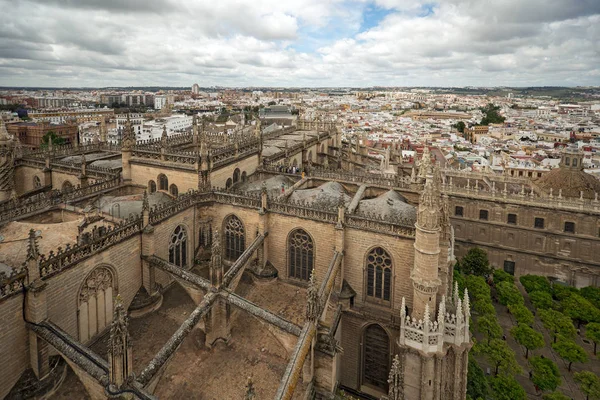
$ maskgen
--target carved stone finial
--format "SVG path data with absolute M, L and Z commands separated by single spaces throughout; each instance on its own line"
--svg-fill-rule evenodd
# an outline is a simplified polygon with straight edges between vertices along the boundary
M 39 256 L 39 250 L 37 242 L 37 237 L 35 231 L 32 229 L 30 229 L 29 234 L 29 240 L 27 252 L 27 261 L 32 260 L 36 260 Z
M 388 398 L 390 400 L 404 400 L 404 381 L 402 365 L 399 356 L 395 355 L 389 375 L 388 381 L 389 385 Z
M 116 295 L 113 318 L 110 331 L 109 362 L 110 382 L 116 386 L 120 387 L 127 381 L 133 370 L 132 344 L 128 329 L 128 324 L 129 320 L 120 295 Z
M 315 270 L 313 269 L 310 277 L 309 284 L 307 292 L 307 298 L 306 319 L 313 322 L 317 320 L 318 314 L 318 290 L 316 282 Z
M 142 208 L 142 212 L 149 211 L 149 203 L 147 191 L 145 189 L 143 196 Z
M 246 388 L 244 400 L 254 400 L 256 395 L 253 383 L 251 377 L 248 377 L 247 382 L 245 388 Z

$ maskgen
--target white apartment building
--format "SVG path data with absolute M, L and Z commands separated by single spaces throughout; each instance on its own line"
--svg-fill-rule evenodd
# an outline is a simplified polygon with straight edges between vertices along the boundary
M 162 95 L 156 95 L 154 99 L 154 108 L 157 110 L 159 110 L 163 108 L 167 105 L 167 97 Z
M 152 121 L 148 121 L 144 123 L 140 132 L 137 136 L 137 140 L 143 140 L 156 139 L 162 137 L 163 127 L 166 127 L 168 136 L 179 133 L 182 133 L 188 130 L 192 127 L 193 117 L 185 115 L 176 115 L 158 119 Z

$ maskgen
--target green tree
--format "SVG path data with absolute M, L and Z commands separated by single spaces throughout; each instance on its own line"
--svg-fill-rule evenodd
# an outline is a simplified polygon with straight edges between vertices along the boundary
M 502 375 L 500 376 L 496 376 L 491 379 L 491 386 L 493 393 L 493 400 L 526 400 L 526 395 L 525 391 L 514 378 L 515 377 Z
M 53 131 L 49 131 L 44 135 L 42 136 L 41 143 L 41 148 L 46 148 L 49 146 L 49 142 L 51 141 L 53 146 L 56 145 L 61 145 L 65 143 L 65 139 L 61 137 L 60 137 Z
M 538 309 L 548 309 L 552 308 L 554 302 L 550 293 L 542 291 L 537 291 L 537 290 L 529 293 L 529 298 L 533 305 Z
M 592 303 L 596 308 L 600 309 L 600 287 L 595 287 L 589 286 L 581 289 L 580 292 L 581 296 L 582 296 Z
M 491 292 L 489 287 L 484 278 L 480 276 L 468 275 L 465 279 L 467 289 L 472 300 L 475 301 L 482 299 L 491 300 Z
M 495 269 L 493 272 L 493 279 L 495 284 L 497 284 L 501 282 L 507 282 L 514 283 L 514 276 L 500 269 Z
M 561 377 L 557 366 L 554 362 L 547 358 L 533 357 L 530 361 L 532 368 L 532 375 L 531 380 L 541 391 L 554 391 L 561 383 Z
M 467 395 L 474 399 L 486 399 L 489 395 L 489 386 L 488 381 L 485 376 L 484 372 L 474 359 L 469 355 L 468 367 L 467 386 Z
M 459 121 L 453 126 L 456 128 L 458 132 L 463 133 L 466 127 L 465 123 L 463 121 Z
M 514 351 L 510 348 L 504 340 L 498 339 L 492 339 L 489 344 L 485 343 L 480 345 L 480 351 L 485 357 L 494 367 L 494 375 L 497 376 L 499 372 L 501 372 L 506 375 L 515 375 L 521 372 L 521 368 L 516 360 Z
M 582 371 L 574 374 L 575 381 L 580 385 L 581 390 L 586 396 L 586 400 L 596 400 L 600 399 L 600 379 L 597 375 L 592 372 L 588 371 Z
M 523 304 L 524 302 L 523 297 L 516 286 L 512 283 L 506 282 L 501 282 L 495 286 L 497 291 L 500 303 L 504 305 L 517 304 Z
M 545 400 L 572 400 L 571 398 L 567 396 L 560 392 L 554 392 L 552 393 L 546 394 L 542 396 L 542 399 Z
M 573 294 L 563 299 L 560 303 L 563 313 L 571 317 L 576 322 L 578 327 L 580 327 L 582 323 L 595 322 L 600 322 L 600 310 L 593 306 L 593 304 L 583 297 L 578 294 Z
M 529 351 L 544 347 L 545 343 L 542 334 L 536 331 L 528 325 L 521 323 L 511 329 L 511 333 L 512 335 L 518 343 L 526 348 L 526 360 L 528 357 Z
M 505 120 L 505 118 L 498 114 L 500 107 L 496 106 L 490 103 L 485 107 L 480 110 L 485 114 L 479 125 L 486 125 L 499 123 L 503 123 Z
M 496 313 L 495 309 L 493 305 L 489 299 L 479 299 L 472 303 L 472 307 L 480 316 L 487 315 L 495 315 Z
M 600 323 L 593 322 L 586 324 L 585 331 L 585 335 L 587 339 L 591 340 L 594 344 L 594 355 L 598 354 L 597 353 L 597 345 L 600 341 Z
M 557 300 L 561 301 L 570 296 L 574 294 L 578 294 L 580 292 L 577 288 L 560 284 L 555 283 L 552 287 L 553 297 Z
M 530 325 L 534 322 L 534 317 L 530 310 L 526 306 L 522 304 L 509 304 L 508 308 L 511 314 L 515 317 L 516 321 L 520 324 L 525 324 Z
M 489 346 L 491 339 L 497 339 L 502 337 L 502 329 L 498 322 L 495 314 L 488 314 L 483 316 L 482 316 L 477 319 L 477 328 L 479 332 L 484 333 L 487 337 L 487 342 Z
M 464 290 L 466 286 L 466 281 L 464 275 L 457 268 L 453 268 L 453 281 L 457 283 L 459 288 L 459 293 L 464 293 Z
M 552 347 L 562 359 L 568 362 L 568 370 L 570 373 L 573 362 L 577 362 L 583 363 L 587 362 L 588 358 L 587 354 L 584 349 L 573 341 L 569 339 L 562 338 L 556 342 L 552 344 Z
M 553 310 L 540 310 L 539 315 L 544 325 L 550 332 L 553 338 L 555 344 L 559 335 L 566 338 L 571 338 L 575 336 L 576 332 L 575 328 L 573 325 L 571 318 L 557 311 Z
M 475 247 L 470 249 L 467 253 L 460 261 L 459 267 L 460 267 L 462 274 L 469 275 L 486 276 L 490 274 L 491 270 L 486 252 L 479 248 Z
M 536 291 L 541 291 L 551 293 L 552 289 L 551 288 L 550 283 L 545 277 L 533 275 L 524 275 L 519 278 L 519 280 L 527 292 L 530 293 Z

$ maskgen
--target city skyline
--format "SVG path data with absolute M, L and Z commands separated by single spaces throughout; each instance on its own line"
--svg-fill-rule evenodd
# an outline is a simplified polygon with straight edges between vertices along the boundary
M 551 86 L 600 86 L 600 53 L 596 38 L 600 37 L 600 3 L 592 0 L 568 1 L 497 1 L 490 5 L 468 0 L 428 2 L 393 0 L 361 1 L 303 1 L 291 3 L 266 0 L 251 2 L 222 1 L 217 4 L 195 1 L 181 4 L 170 0 L 128 2 L 89 0 L 82 1 L 32 0 L 16 3 L 0 0 L 3 10 L 11 10 L 0 30 L 0 86 L 63 87 L 189 86 L 195 82 L 204 87 L 327 87 L 416 86 L 448 87 Z

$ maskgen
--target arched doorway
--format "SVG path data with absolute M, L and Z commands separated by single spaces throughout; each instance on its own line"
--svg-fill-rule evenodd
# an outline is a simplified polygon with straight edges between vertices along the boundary
M 363 353 L 362 384 L 373 388 L 383 392 L 387 392 L 390 354 L 389 349 L 389 338 L 387 332 L 380 325 L 372 324 L 365 329 L 363 337 Z
M 79 342 L 85 343 L 103 331 L 111 323 L 113 315 L 113 297 L 116 292 L 115 280 L 111 269 L 106 266 L 99 266 L 92 271 L 84 281 L 80 289 L 78 299 L 78 310 Z
M 169 243 L 169 262 L 183 268 L 187 267 L 187 233 L 185 229 L 182 225 L 178 225 L 175 229 L 172 234 Z

